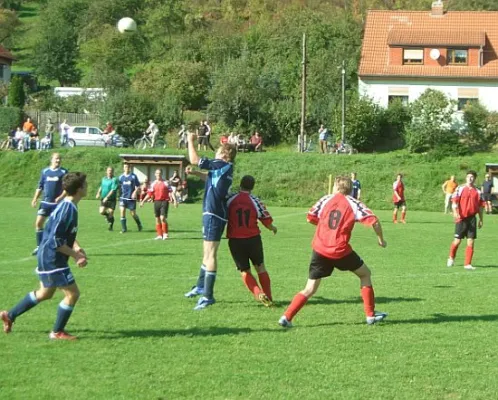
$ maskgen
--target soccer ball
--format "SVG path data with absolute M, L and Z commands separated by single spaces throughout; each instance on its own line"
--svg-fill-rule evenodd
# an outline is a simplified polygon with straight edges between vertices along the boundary
M 135 21 L 131 18 L 127 17 L 123 17 L 125 18 L 120 19 L 117 25 L 117 28 L 120 33 L 132 33 L 136 31 L 137 29 L 137 25 Z

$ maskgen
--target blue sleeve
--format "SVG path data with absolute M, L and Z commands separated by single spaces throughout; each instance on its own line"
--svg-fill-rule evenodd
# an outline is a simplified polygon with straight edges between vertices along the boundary
M 73 212 L 72 208 L 66 205 L 62 211 L 56 215 L 55 220 L 56 227 L 54 232 L 55 236 L 54 238 L 56 245 L 56 247 L 60 247 L 67 243 L 67 241 L 71 228 L 73 216 Z
M 134 177 L 134 183 L 135 187 L 140 187 L 140 183 L 137 176 L 135 174 Z
M 41 173 L 40 178 L 38 185 L 38 189 L 43 190 L 45 183 L 45 178 L 44 169 Z
M 359 180 L 358 183 L 358 189 L 361 189 L 361 184 Z
M 199 162 L 198 166 L 202 169 L 207 170 L 215 170 L 220 169 L 226 166 L 228 163 L 222 160 L 216 159 L 209 159 L 206 157 L 202 157 Z

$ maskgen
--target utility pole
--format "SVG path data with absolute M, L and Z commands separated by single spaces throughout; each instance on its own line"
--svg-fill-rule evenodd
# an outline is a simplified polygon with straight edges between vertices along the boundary
M 304 32 L 303 36 L 302 51 L 302 91 L 301 114 L 301 120 L 299 140 L 298 139 L 299 147 L 299 152 L 304 152 L 305 148 L 305 134 L 306 112 L 306 91 L 307 71 L 306 48 L 306 35 Z
M 346 74 L 345 65 L 345 61 L 343 60 L 342 64 L 342 68 L 341 72 L 342 76 L 342 115 L 341 136 L 341 141 L 344 146 L 345 143 L 345 117 L 346 113 L 345 92 L 345 72 Z

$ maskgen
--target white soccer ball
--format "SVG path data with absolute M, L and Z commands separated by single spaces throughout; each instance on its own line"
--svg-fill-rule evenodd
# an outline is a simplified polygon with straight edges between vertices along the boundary
M 120 33 L 132 33 L 136 31 L 137 29 L 137 25 L 135 21 L 131 18 L 127 17 L 123 17 L 125 18 L 120 19 L 117 25 L 117 28 Z

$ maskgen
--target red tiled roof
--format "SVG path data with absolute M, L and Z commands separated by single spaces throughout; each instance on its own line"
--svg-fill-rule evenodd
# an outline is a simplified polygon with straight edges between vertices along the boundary
M 375 10 L 368 13 L 365 28 L 359 71 L 359 76 L 429 77 L 498 79 L 498 12 L 447 12 L 442 16 L 432 16 L 430 11 L 379 11 Z M 483 35 L 485 39 L 484 54 L 484 63 L 483 67 L 449 65 L 441 66 L 407 65 L 389 65 L 389 40 L 397 42 L 401 45 L 421 45 L 424 41 L 426 47 L 439 45 L 443 46 L 445 41 L 457 42 L 446 45 L 480 46 L 483 41 Z M 440 43 L 430 43 L 438 38 Z M 400 42 L 407 40 L 413 41 L 405 44 Z M 454 34 L 457 29 L 460 34 Z
M 8 59 L 13 61 L 16 60 L 14 56 L 6 49 L 2 46 L 0 44 L 0 58 Z

